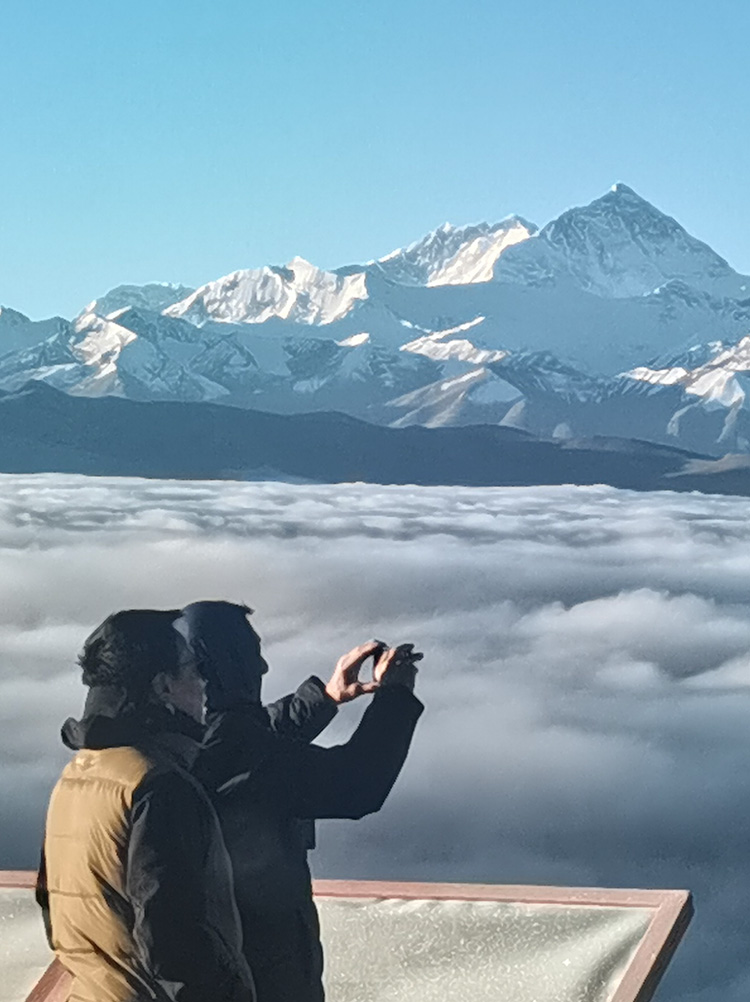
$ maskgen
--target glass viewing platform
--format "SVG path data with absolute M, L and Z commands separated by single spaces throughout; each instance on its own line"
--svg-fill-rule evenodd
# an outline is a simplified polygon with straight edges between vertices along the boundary
M 326 957 L 327 1002 L 646 1002 L 650 999 L 690 920 L 692 907 L 688 891 L 622 890 L 495 885 L 322 881 L 314 882 Z M 0 1002 L 68 1002 L 69 977 L 62 967 L 52 960 L 33 893 L 34 873 L 0 871 Z

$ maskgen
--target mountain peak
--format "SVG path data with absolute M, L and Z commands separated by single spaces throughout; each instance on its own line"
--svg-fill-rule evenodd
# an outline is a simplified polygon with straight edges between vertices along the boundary
M 201 287 L 188 297 L 163 311 L 164 315 L 184 319 L 198 326 L 210 321 L 238 324 L 257 324 L 273 318 L 297 323 L 323 325 L 331 323 L 344 317 L 361 301 L 368 299 L 365 273 L 362 269 L 345 274 L 328 272 L 318 268 L 298 255 L 286 265 L 236 271 Z
M 632 188 L 622 182 L 616 182 L 611 186 L 610 191 L 613 194 L 638 198 L 642 198 Z
M 570 208 L 545 226 L 536 238 L 511 249 L 501 257 L 495 270 L 495 278 L 537 286 L 552 286 L 561 279 L 573 282 L 584 291 L 608 298 L 626 298 L 647 295 L 671 280 L 678 280 L 697 290 L 721 297 L 739 296 L 743 280 L 708 246 L 688 233 L 675 219 L 661 211 L 624 183 L 618 182 L 607 192 L 587 205 Z
M 112 313 L 132 306 L 156 312 L 161 312 L 190 295 L 194 290 L 183 285 L 159 282 L 142 285 L 120 285 L 110 290 L 103 296 L 91 302 L 82 310 L 80 315 L 95 313 L 101 316 L 107 316 Z
M 617 182 L 604 194 L 586 205 L 573 207 L 565 211 L 556 219 L 547 224 L 542 232 L 552 232 L 570 228 L 580 232 L 582 228 L 603 228 L 609 231 L 621 227 L 624 221 L 626 226 L 639 225 L 637 221 L 650 220 L 649 227 L 657 226 L 658 232 L 649 232 L 651 237 L 672 235 L 677 232 L 685 233 L 684 229 L 677 221 L 660 210 L 629 186 L 621 182 Z
M 638 214 L 651 216 L 658 219 L 668 221 L 672 228 L 683 229 L 677 221 L 663 212 L 632 188 L 621 182 L 617 182 L 603 195 L 593 201 L 578 211 L 597 210 L 604 206 L 611 212 L 632 215 Z
M 305 258 L 299 255 L 295 255 L 287 264 L 287 268 L 292 269 L 298 268 L 298 269 L 319 271 L 319 269 Z
M 30 323 L 30 318 L 18 311 L 12 309 L 8 307 L 0 306 L 0 326 L 7 328 L 21 326 L 19 325 Z

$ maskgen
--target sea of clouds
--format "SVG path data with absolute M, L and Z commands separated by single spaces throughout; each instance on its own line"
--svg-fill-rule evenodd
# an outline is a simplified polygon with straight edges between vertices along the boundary
M 221 597 L 250 603 L 271 667 L 266 696 L 279 696 L 311 672 L 326 676 L 340 653 L 373 636 L 395 643 L 411 639 L 425 652 L 417 690 L 427 706 L 407 766 L 383 812 L 360 822 L 323 822 L 312 864 L 317 876 L 648 887 L 689 887 L 695 894 L 697 915 L 658 997 L 686 1002 L 746 1002 L 750 992 L 750 526 L 747 499 L 568 487 L 486 489 L 167 482 L 48 476 L 0 476 L 0 868 L 36 866 L 48 790 L 67 756 L 58 739 L 60 721 L 80 710 L 83 693 L 74 659 L 86 634 L 111 610 L 133 607 L 174 607 L 202 597 Z M 325 740 L 342 740 L 363 707 L 344 707 Z

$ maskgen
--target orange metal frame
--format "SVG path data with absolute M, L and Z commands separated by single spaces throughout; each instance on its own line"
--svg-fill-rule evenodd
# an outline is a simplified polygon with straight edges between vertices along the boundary
M 690 892 L 681 890 L 625 890 L 594 888 L 565 888 L 524 885 L 500 885 L 327 880 L 318 880 L 313 882 L 316 897 L 334 897 L 381 899 L 412 899 L 513 902 L 518 903 L 653 909 L 653 918 L 610 1002 L 649 1002 L 694 913 Z M 25 1002 L 67 1002 L 70 978 L 60 963 L 54 960 Z M 34 888 L 36 873 L 27 871 L 0 871 L 0 887 Z

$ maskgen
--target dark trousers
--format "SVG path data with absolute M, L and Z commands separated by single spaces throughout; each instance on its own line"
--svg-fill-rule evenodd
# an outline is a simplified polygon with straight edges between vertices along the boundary
M 264 916 L 256 922 L 246 923 L 244 951 L 254 978 L 258 1002 L 324 1002 L 324 991 L 322 983 L 323 961 L 318 915 L 314 904 L 311 900 L 308 906 L 286 913 Z

